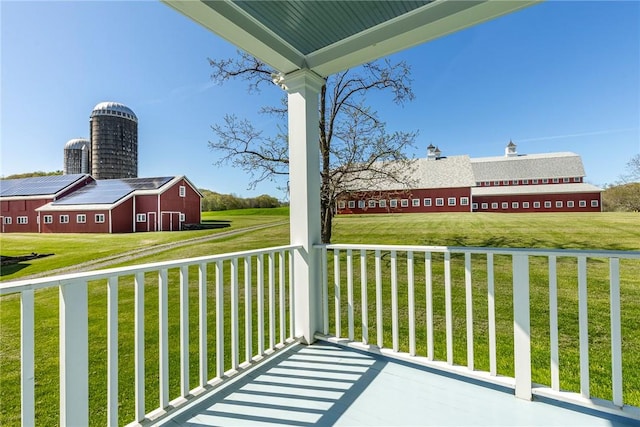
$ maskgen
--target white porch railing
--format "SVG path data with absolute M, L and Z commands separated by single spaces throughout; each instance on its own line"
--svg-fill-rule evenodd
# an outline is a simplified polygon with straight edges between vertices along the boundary
M 118 325 L 126 309 L 119 298 L 124 292 L 133 293 L 134 355 L 134 417 L 123 421 L 134 424 L 161 417 L 167 409 L 177 407 L 294 340 L 294 289 L 291 283 L 293 269 L 292 256 L 299 248 L 293 245 L 266 249 L 59 276 L 48 278 L 11 282 L 0 286 L 0 296 L 20 293 L 21 420 L 24 427 L 36 425 L 35 373 L 34 331 L 39 322 L 34 309 L 39 291 L 49 288 L 59 288 L 59 307 L 60 425 L 88 425 L 90 420 L 89 385 L 89 341 L 94 339 L 89 333 L 90 317 L 88 307 L 88 290 L 102 286 L 107 300 L 103 315 L 106 319 L 107 337 L 107 426 L 117 426 L 121 418 L 119 408 L 119 335 Z M 169 313 L 179 315 L 179 367 L 169 368 Z M 149 386 L 145 369 L 157 360 L 157 367 L 158 406 L 150 408 L 145 402 Z M 194 364 L 189 360 L 190 334 L 198 334 L 198 381 L 194 385 L 190 380 Z M 192 286 L 197 286 L 197 331 L 190 331 L 189 298 L 190 274 Z M 144 291 L 157 293 L 158 298 L 152 309 L 158 311 L 151 316 Z M 145 333 L 150 329 L 157 330 L 157 346 L 151 347 Z M 170 395 L 170 383 L 179 377 L 179 394 Z M 215 346 L 211 341 L 208 326 L 215 323 Z M 159 319 L 157 326 L 144 321 L 146 316 Z M 214 358 L 215 368 L 207 366 Z M 208 308 L 211 303 L 215 304 L 215 310 Z
M 637 331 L 626 329 L 626 340 L 633 340 L 636 347 L 623 354 L 621 314 L 621 276 L 631 280 L 626 289 L 640 286 L 640 252 L 614 251 L 552 250 L 409 246 L 352 245 L 334 245 L 318 246 L 322 250 L 324 334 L 317 337 L 402 359 L 515 389 L 516 397 L 527 399 L 538 395 L 640 420 L 640 407 L 625 404 L 624 395 L 623 359 L 631 377 L 639 364 Z M 598 390 L 594 394 L 592 376 L 595 370 L 598 375 Z M 609 312 L 600 312 L 603 298 Z M 599 306 L 591 307 L 592 301 L 599 302 Z

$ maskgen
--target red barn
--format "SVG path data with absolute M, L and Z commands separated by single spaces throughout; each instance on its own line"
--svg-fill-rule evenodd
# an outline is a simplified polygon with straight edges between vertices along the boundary
M 412 168 L 406 169 L 404 183 L 380 182 L 365 188 L 367 180 L 363 179 L 360 184 L 363 188 L 355 187 L 338 201 L 338 213 L 435 212 L 458 212 L 462 211 L 491 212 L 601 212 L 601 188 L 584 183 L 585 171 L 579 155 L 567 152 L 521 155 L 517 154 L 515 144 L 510 142 L 505 151 L 505 156 L 477 158 L 463 156 L 441 157 L 437 146 L 429 145 L 426 159 L 415 159 Z
M 79 183 L 64 191 L 57 192 L 55 197 L 40 197 L 27 208 L 23 214 L 33 219 L 34 226 L 28 229 L 4 228 L 3 232 L 29 232 L 58 233 L 62 232 L 77 233 L 113 233 L 181 230 L 185 224 L 199 224 L 201 220 L 201 194 L 185 176 L 96 180 L 87 175 L 82 175 L 83 179 L 75 180 Z M 17 189 L 13 182 L 19 180 L 4 180 L 2 184 L 2 195 L 3 217 L 11 216 L 10 220 L 3 219 L 3 223 L 12 224 L 14 212 L 9 209 L 15 204 L 23 203 L 27 206 L 28 197 L 25 191 Z M 27 178 L 31 193 L 45 193 L 47 179 Z M 62 182 L 64 177 L 71 177 L 71 174 L 58 177 Z M 3 212 L 7 201 L 7 214 Z

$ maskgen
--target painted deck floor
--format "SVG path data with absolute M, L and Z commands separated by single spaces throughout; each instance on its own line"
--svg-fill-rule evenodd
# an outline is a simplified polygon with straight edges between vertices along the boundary
M 639 424 L 619 417 L 599 418 L 597 413 L 580 412 L 539 401 L 525 401 L 515 398 L 511 393 L 438 374 L 429 369 L 398 362 L 383 356 L 372 355 L 320 342 L 311 346 L 295 345 L 202 401 L 195 404 L 162 424 L 166 427 L 241 426 L 329 426 L 553 426 L 630 426 Z

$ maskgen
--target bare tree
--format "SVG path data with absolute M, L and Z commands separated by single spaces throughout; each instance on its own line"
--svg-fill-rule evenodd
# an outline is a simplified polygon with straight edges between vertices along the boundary
M 640 154 L 636 154 L 627 162 L 626 166 L 627 174 L 623 176 L 623 181 L 628 182 L 640 182 Z
M 320 91 L 319 116 L 321 172 L 321 226 L 323 244 L 331 241 L 332 221 L 335 214 L 337 200 L 344 192 L 370 190 L 382 181 L 407 184 L 407 169 L 412 162 L 406 153 L 414 143 L 417 132 L 387 132 L 385 122 L 379 118 L 377 112 L 367 105 L 366 98 L 367 93 L 378 91 L 390 93 L 393 102 L 400 105 L 415 98 L 411 88 L 410 67 L 404 62 L 393 63 L 388 60 L 381 60 L 329 76 Z M 227 115 L 222 123 L 211 125 L 217 139 L 208 142 L 210 148 L 222 155 L 216 164 L 230 164 L 247 172 L 251 178 L 250 189 L 263 180 L 273 180 L 288 173 L 288 147 L 286 123 L 286 95 L 284 91 L 281 105 L 262 107 L 261 112 L 282 119 L 274 134 L 266 135 L 245 119 L 240 119 L 234 115 Z M 264 85 L 272 85 L 276 75 L 275 70 L 248 54 L 239 52 L 237 58 L 222 60 L 208 60 L 213 69 L 212 79 L 219 83 L 234 79 L 241 79 L 247 82 L 250 93 L 259 92 Z

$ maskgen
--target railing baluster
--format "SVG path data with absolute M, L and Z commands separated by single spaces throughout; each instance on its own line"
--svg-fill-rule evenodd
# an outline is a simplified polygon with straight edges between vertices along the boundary
M 453 337 L 452 306 L 451 261 L 449 252 L 445 252 L 444 257 L 445 288 L 445 318 L 447 362 L 451 366 L 453 363 Z
M 620 297 L 620 262 L 619 258 L 610 258 L 610 312 L 611 334 L 612 375 L 612 393 L 614 406 L 623 407 L 623 387 L 622 364 L 622 349 L 621 326 Z
M 244 288 L 245 295 L 245 360 L 247 363 L 251 362 L 253 356 L 252 329 L 252 270 L 252 266 L 251 257 L 244 257 L 244 279 L 245 289 Z
M 348 248 L 347 253 L 347 304 L 348 326 L 348 336 L 349 340 L 353 341 L 355 333 L 354 330 L 354 305 L 353 282 L 353 267 L 352 250 Z
M 488 321 L 489 343 L 490 375 L 493 376 L 497 376 L 496 335 L 495 306 L 494 272 L 494 260 L 493 253 L 489 252 L 487 255 L 487 282 L 488 304 Z
M 34 310 L 34 290 L 26 290 L 21 293 L 21 377 L 21 414 L 22 426 L 31 426 L 35 425 L 35 391 L 34 364 L 34 335 L 35 331 Z
M 209 359 L 207 356 L 209 350 L 207 334 L 207 264 L 203 263 L 198 266 L 198 325 L 199 333 L 198 337 L 200 365 L 200 387 L 204 387 L 209 379 Z M 183 289 L 185 294 L 189 295 L 189 270 L 185 268 L 180 270 L 180 280 L 184 281 Z M 181 367 L 183 374 L 187 371 L 187 378 L 188 374 L 189 349 L 187 345 L 186 355 L 183 360 L 187 367 Z M 188 342 L 189 338 L 188 333 L 188 329 L 189 317 L 184 318 L 186 325 L 184 341 Z M 183 384 L 183 392 L 189 393 L 188 386 L 188 384 Z M 182 315 L 188 317 L 188 307 Z M 188 296 L 185 302 L 188 303 Z M 182 382 L 188 383 L 188 380 Z
M 224 377 L 224 288 L 223 261 L 219 260 L 216 263 L 216 376 L 220 378 Z
M 392 315 L 392 347 L 394 352 L 399 352 L 398 313 L 398 300 L 397 277 L 397 254 L 395 250 L 391 250 L 391 281 Z
M 336 338 L 341 338 L 341 318 L 340 301 L 341 297 L 340 293 L 340 273 L 339 256 L 340 258 L 339 250 L 335 249 L 334 252 L 334 290 L 335 312 L 335 316 Z
M 515 395 L 519 398 L 529 400 L 531 399 L 531 347 L 530 322 L 529 291 L 529 261 L 527 255 L 513 254 L 513 300 L 514 322 L 514 350 L 515 372 Z
M 107 380 L 107 425 L 117 427 L 119 423 L 118 420 L 119 415 L 118 412 L 118 390 L 119 386 L 118 379 L 118 283 L 118 277 L 114 276 L 108 278 L 107 289 Z
M 180 346 L 180 393 L 182 397 L 186 397 L 189 393 L 190 388 L 189 371 L 189 289 L 188 266 L 181 266 L 179 275 L 180 297 Z M 206 322 L 204 322 L 205 326 L 206 329 Z M 204 338 L 206 339 L 206 332 Z M 206 341 L 205 342 L 206 349 Z M 206 376 L 206 368 L 205 373 Z
M 62 284 L 59 288 L 60 320 L 59 326 L 60 330 L 60 426 L 88 425 L 89 418 L 88 401 L 89 397 L 88 390 L 88 312 L 87 285 L 86 281 L 77 281 L 66 284 Z
M 580 368 L 580 391 L 582 396 L 586 398 L 590 398 L 589 371 L 588 328 L 587 297 L 587 265 L 585 255 L 578 257 L 578 287 L 579 327 Z
M 473 328 L 474 324 L 473 319 L 473 309 L 472 284 L 471 253 L 465 251 L 465 279 L 466 313 L 466 328 L 467 350 L 467 366 L 469 370 L 474 370 L 474 333 Z
M 377 342 L 377 346 L 381 349 L 383 346 L 383 322 L 382 299 L 382 285 L 381 262 L 381 254 L 380 250 L 375 250 L 375 272 L 376 294 L 376 320 Z
M 290 333 L 289 338 L 294 340 L 295 336 L 295 300 L 294 271 L 294 255 L 290 249 L 288 252 L 289 278 L 288 284 L 289 286 L 289 303 L 290 323 L 290 327 L 289 329 Z
M 134 284 L 135 288 L 134 295 L 134 303 L 135 307 L 134 320 L 134 329 L 135 349 L 134 353 L 135 387 L 135 420 L 139 422 L 145 419 L 145 344 L 144 321 L 144 295 L 145 279 L 143 271 L 135 274 Z
M 238 259 L 234 257 L 230 262 L 231 268 L 231 282 L 230 286 L 231 308 L 231 351 L 232 369 L 237 371 L 239 364 L 239 317 L 238 284 Z
M 434 360 L 434 349 L 433 326 L 433 302 L 432 279 L 432 257 L 431 252 L 425 252 L 425 280 L 426 312 L 426 322 L 427 344 L 427 356 L 428 360 Z
M 329 310 L 328 297 L 329 299 L 328 290 L 328 251 L 325 245 L 322 249 L 322 284 L 323 306 L 323 332 L 325 335 L 329 334 Z
M 258 342 L 258 355 L 264 355 L 265 345 L 264 335 L 265 327 L 264 304 L 264 255 L 260 253 L 257 257 L 257 264 L 256 268 L 257 274 L 257 322 L 258 332 L 257 336 Z
M 168 280 L 167 269 L 161 269 L 158 275 L 159 287 L 158 292 L 159 318 L 159 353 L 158 357 L 159 369 L 159 400 L 160 408 L 164 408 L 168 406 L 169 398 L 169 387 L 168 348 Z
M 268 285 L 269 289 L 269 348 L 274 350 L 275 346 L 275 287 L 274 256 L 275 256 L 274 252 L 270 252 L 268 257 L 269 263 L 269 281 Z
M 557 289 L 557 261 L 556 256 L 552 255 L 548 257 L 549 269 L 548 275 L 549 281 L 549 310 L 550 332 L 550 346 L 551 368 L 551 388 L 556 391 L 559 391 L 560 387 L 559 372 L 559 353 L 558 330 L 558 312 Z
M 278 256 L 279 260 L 278 266 L 279 268 L 279 317 L 280 343 L 284 343 L 286 341 L 285 302 L 285 270 L 286 266 L 285 261 L 284 251 L 280 251 Z
M 189 394 L 189 267 L 183 265 L 180 269 L 180 395 L 184 397 Z
M 360 254 L 361 282 L 361 306 L 362 314 L 361 318 L 362 326 L 362 340 L 363 344 L 368 344 L 369 340 L 368 332 L 368 316 L 367 273 L 366 251 L 361 249 Z
M 408 290 L 408 303 L 409 337 L 409 353 L 412 357 L 416 355 L 416 347 L 415 324 L 415 300 L 414 259 L 412 251 L 407 251 L 407 268 Z

